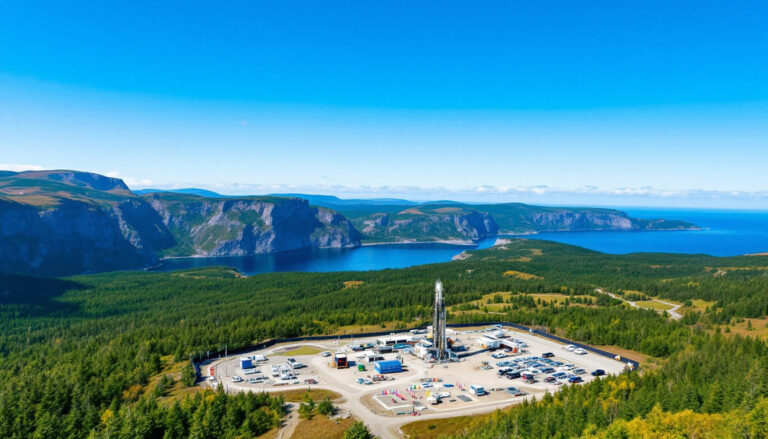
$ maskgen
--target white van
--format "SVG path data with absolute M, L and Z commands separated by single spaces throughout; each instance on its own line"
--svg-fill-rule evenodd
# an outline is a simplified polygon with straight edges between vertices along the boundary
M 486 394 L 486 393 L 483 386 L 479 385 L 471 385 L 470 388 L 470 393 L 476 396 L 481 396 Z

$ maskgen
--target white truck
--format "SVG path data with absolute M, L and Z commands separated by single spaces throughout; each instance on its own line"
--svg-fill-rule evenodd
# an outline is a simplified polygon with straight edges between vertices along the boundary
M 482 396 L 486 394 L 486 393 L 483 386 L 479 385 L 471 385 L 470 388 L 470 393 L 476 396 Z

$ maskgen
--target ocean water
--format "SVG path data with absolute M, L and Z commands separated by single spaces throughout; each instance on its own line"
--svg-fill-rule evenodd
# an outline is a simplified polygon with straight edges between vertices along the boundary
M 768 211 L 753 211 L 677 209 L 619 208 L 631 216 L 646 219 L 658 218 L 675 219 L 689 221 L 704 229 L 697 231 L 616 232 L 610 231 L 578 232 L 550 232 L 524 236 L 530 239 L 545 239 L 580 246 L 599 251 L 616 254 L 643 252 L 701 253 L 719 256 L 728 256 L 752 253 L 768 252 Z M 234 257 L 166 259 L 152 270 L 168 271 L 216 265 L 229 265 L 247 275 L 271 272 L 291 271 L 319 272 L 376 270 L 450 261 L 453 256 L 469 248 L 487 248 L 495 243 L 495 237 L 481 241 L 474 247 L 439 244 L 408 244 L 367 246 L 351 249 L 316 249 L 286 252 L 275 254 Z
M 619 208 L 633 217 L 648 219 L 662 218 L 688 221 L 703 229 L 695 231 L 651 231 L 627 232 L 601 231 L 579 232 L 550 232 L 528 236 L 528 238 L 550 240 L 579 246 L 607 253 L 620 254 L 639 252 L 663 252 L 695 254 L 699 253 L 720 256 L 730 256 L 753 253 L 768 252 L 768 211 L 705 210 L 701 209 L 673 209 Z

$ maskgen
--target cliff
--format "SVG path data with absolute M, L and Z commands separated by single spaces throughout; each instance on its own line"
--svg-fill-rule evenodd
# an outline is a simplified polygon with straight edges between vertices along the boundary
M 413 207 L 398 212 L 388 213 L 376 213 L 367 217 L 359 218 L 354 222 L 368 240 L 383 242 L 434 241 L 461 241 L 470 243 L 495 235 L 498 230 L 497 224 L 489 214 L 472 209 L 452 207 L 441 207 L 435 208 Z
M 475 241 L 498 234 L 520 234 L 550 231 L 620 230 L 625 231 L 648 230 L 696 230 L 696 226 L 688 222 L 660 219 L 651 220 L 632 218 L 619 210 L 594 208 L 566 208 L 528 205 L 519 203 L 472 205 L 452 203 L 448 204 L 427 204 L 419 206 L 376 206 L 362 205 L 337 207 L 362 231 L 364 241 L 373 242 L 444 241 Z
M 329 209 L 311 206 L 304 199 L 269 197 L 215 198 L 178 194 L 152 194 L 140 197 L 131 192 L 121 180 L 78 171 L 41 171 L 19 173 L 5 172 L 0 175 L 0 273 L 19 273 L 39 275 L 62 275 L 123 269 L 142 268 L 157 262 L 159 256 L 218 256 L 255 254 L 318 247 L 350 247 L 360 245 L 360 234 L 346 217 Z
M 0 271 L 6 273 L 18 273 L 44 275 L 60 275 L 140 267 L 156 261 L 155 252 L 173 244 L 173 239 L 161 223 L 156 213 L 144 203 L 129 200 L 106 207 L 99 206 L 76 200 L 62 199 L 54 206 L 36 207 L 0 197 Z
M 163 253 L 174 256 L 227 256 L 277 252 L 307 248 L 326 247 L 352 247 L 360 245 L 360 234 L 344 216 L 325 208 L 311 207 L 306 200 L 294 198 L 260 197 L 228 198 L 210 198 L 183 194 L 155 193 L 143 197 L 160 216 L 163 223 L 176 239 L 177 245 Z
M 498 223 L 500 233 L 525 233 L 549 231 L 578 231 L 599 230 L 628 231 L 651 230 L 694 230 L 699 229 L 693 224 L 682 221 L 659 219 L 639 219 L 630 217 L 624 212 L 615 209 L 595 208 L 581 208 L 577 207 L 569 208 L 542 206 L 535 206 L 518 203 L 506 203 L 474 206 L 479 210 L 488 212 Z

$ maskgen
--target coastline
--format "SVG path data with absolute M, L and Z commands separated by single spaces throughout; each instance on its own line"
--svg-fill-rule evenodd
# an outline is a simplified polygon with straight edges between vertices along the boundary
M 522 231 L 518 232 L 510 231 L 504 231 L 482 239 L 518 238 L 546 233 L 590 232 L 644 232 L 691 231 L 696 231 L 707 230 L 708 228 L 697 227 L 689 228 L 649 229 L 630 229 L 626 230 L 606 229 L 564 229 L 529 231 Z M 453 239 L 444 239 L 442 240 L 421 241 L 416 240 L 368 242 L 364 242 L 357 246 L 335 247 L 320 247 L 323 248 L 344 248 L 351 249 L 363 247 L 382 246 L 417 245 L 431 244 L 448 245 L 466 247 L 476 247 L 479 241 Z M 215 256 L 195 254 L 196 255 L 174 256 L 166 256 L 159 258 L 160 263 L 165 260 L 199 258 L 217 258 L 247 256 L 253 255 L 220 255 Z M 266 253 L 259 253 L 254 255 L 265 255 L 279 253 L 281 252 L 270 252 Z M 156 264 L 151 267 L 147 267 L 148 270 L 161 264 Z
M 433 241 L 403 241 L 381 242 L 370 242 L 362 243 L 359 247 L 374 246 L 400 245 L 421 244 L 442 244 L 460 246 L 473 247 L 477 245 L 477 242 L 472 241 L 468 240 L 437 240 Z M 492 238 L 492 236 L 487 238 Z

